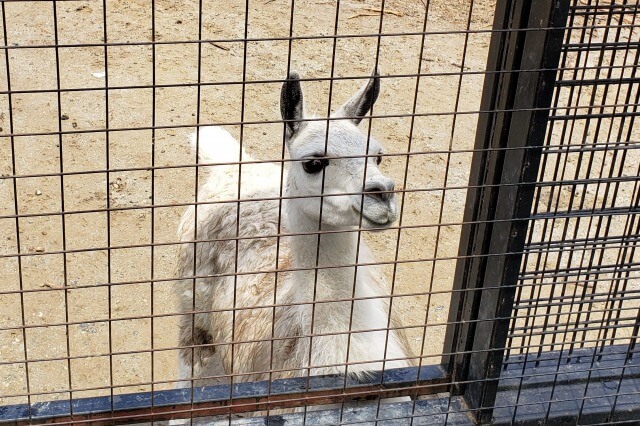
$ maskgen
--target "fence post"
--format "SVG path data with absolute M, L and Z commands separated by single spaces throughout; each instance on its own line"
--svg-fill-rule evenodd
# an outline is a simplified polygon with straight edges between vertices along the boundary
M 449 366 L 453 394 L 462 395 L 477 421 L 484 423 L 491 421 L 522 255 L 546 129 L 569 8 L 569 0 L 497 0 L 494 22 L 477 130 L 475 149 L 472 162 L 462 230 L 448 328 L 446 333 L 443 362 Z

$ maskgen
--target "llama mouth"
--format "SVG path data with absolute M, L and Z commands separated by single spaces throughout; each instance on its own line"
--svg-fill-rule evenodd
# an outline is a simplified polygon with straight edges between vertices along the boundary
M 392 221 L 388 221 L 383 223 L 377 222 L 371 220 L 366 218 L 363 216 L 362 224 L 362 228 L 366 228 L 367 229 L 376 231 L 380 231 L 389 227 L 392 223 Z
M 382 211 L 375 212 L 381 214 L 377 214 L 373 217 L 367 214 L 363 211 L 359 209 L 357 205 L 351 205 L 353 211 L 361 218 L 360 223 L 361 228 L 376 229 L 383 229 L 389 227 L 395 220 L 395 216 L 391 210 L 387 210 L 385 215 Z
M 394 220 L 390 220 L 388 215 L 384 222 L 377 220 L 372 219 L 363 213 L 354 208 L 360 214 L 362 219 L 361 224 L 363 227 L 370 228 L 385 228 L 391 225 Z

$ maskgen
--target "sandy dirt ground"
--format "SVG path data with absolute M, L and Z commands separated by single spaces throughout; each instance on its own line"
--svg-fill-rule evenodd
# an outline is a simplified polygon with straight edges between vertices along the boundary
M 31 401 L 61 399 L 91 396 L 141 391 L 172 388 L 177 373 L 177 318 L 172 286 L 177 224 L 186 204 L 194 201 L 196 172 L 186 143 L 196 123 L 223 124 L 239 139 L 241 122 L 246 122 L 241 140 L 250 154 L 265 161 L 282 159 L 282 124 L 269 122 L 279 119 L 279 79 L 285 77 L 290 50 L 291 67 L 305 78 L 323 80 L 303 82 L 308 110 L 322 116 L 344 102 L 363 80 L 335 80 L 330 101 L 328 77 L 361 77 L 370 74 L 377 56 L 384 77 L 375 115 L 401 115 L 373 120 L 372 134 L 385 145 L 388 155 L 381 168 L 407 193 L 399 198 L 403 213 L 399 223 L 409 228 L 366 235 L 379 261 L 400 263 L 384 267 L 394 291 L 393 314 L 410 329 L 411 348 L 429 364 L 440 362 L 465 198 L 471 153 L 474 142 L 477 114 L 452 114 L 478 111 L 490 33 L 493 2 L 475 1 L 469 22 L 469 1 L 432 1 L 421 53 L 424 7 L 420 0 L 387 1 L 381 28 L 385 36 L 330 38 L 336 27 L 336 1 L 295 1 L 292 35 L 306 38 L 289 43 L 291 4 L 284 0 L 251 1 L 247 15 L 243 2 L 203 2 L 201 29 L 197 1 L 156 1 L 153 27 L 150 1 L 109 1 L 105 5 L 90 1 L 69 1 L 57 3 L 55 24 L 52 3 L 8 3 L 4 5 L 8 46 L 50 46 L 1 51 L 0 88 L 11 82 L 11 112 L 7 93 L 0 95 L 0 132 L 25 135 L 0 139 L 0 174 L 18 178 L 0 180 L 0 381 L 0 404 L 27 402 L 25 394 L 32 393 Z M 370 35 L 380 32 L 379 0 L 342 0 L 336 28 L 338 35 Z M 152 48 L 152 29 L 159 44 Z M 429 73 L 418 80 L 414 73 Z M 474 33 L 464 34 L 468 24 Z

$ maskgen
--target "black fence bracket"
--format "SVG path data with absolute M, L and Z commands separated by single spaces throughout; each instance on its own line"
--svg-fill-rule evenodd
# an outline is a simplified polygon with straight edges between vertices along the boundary
M 520 267 L 545 135 L 569 9 L 569 0 L 497 0 L 496 10 L 484 84 L 465 210 L 454 283 L 454 289 L 445 341 L 443 363 L 448 365 L 452 381 L 450 392 L 463 397 L 477 423 L 491 422 Z

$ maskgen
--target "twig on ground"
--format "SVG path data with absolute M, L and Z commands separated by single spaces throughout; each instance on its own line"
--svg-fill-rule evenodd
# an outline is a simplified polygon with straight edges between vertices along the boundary
M 223 45 L 217 44 L 219 43 L 210 42 L 210 44 L 222 50 L 228 51 L 231 49 L 228 47 Z
M 402 17 L 406 15 L 404 13 L 396 10 L 386 9 L 383 10 L 378 8 L 372 8 L 368 7 L 361 9 L 367 12 L 358 13 L 347 18 L 348 19 L 353 19 L 363 17 L 380 16 L 381 13 Z
M 390 14 L 395 16 L 402 17 L 406 15 L 402 12 L 395 10 L 384 8 L 384 13 Z M 382 9 L 376 8 L 372 8 L 369 7 L 362 9 L 371 12 L 379 13 L 383 11 Z

